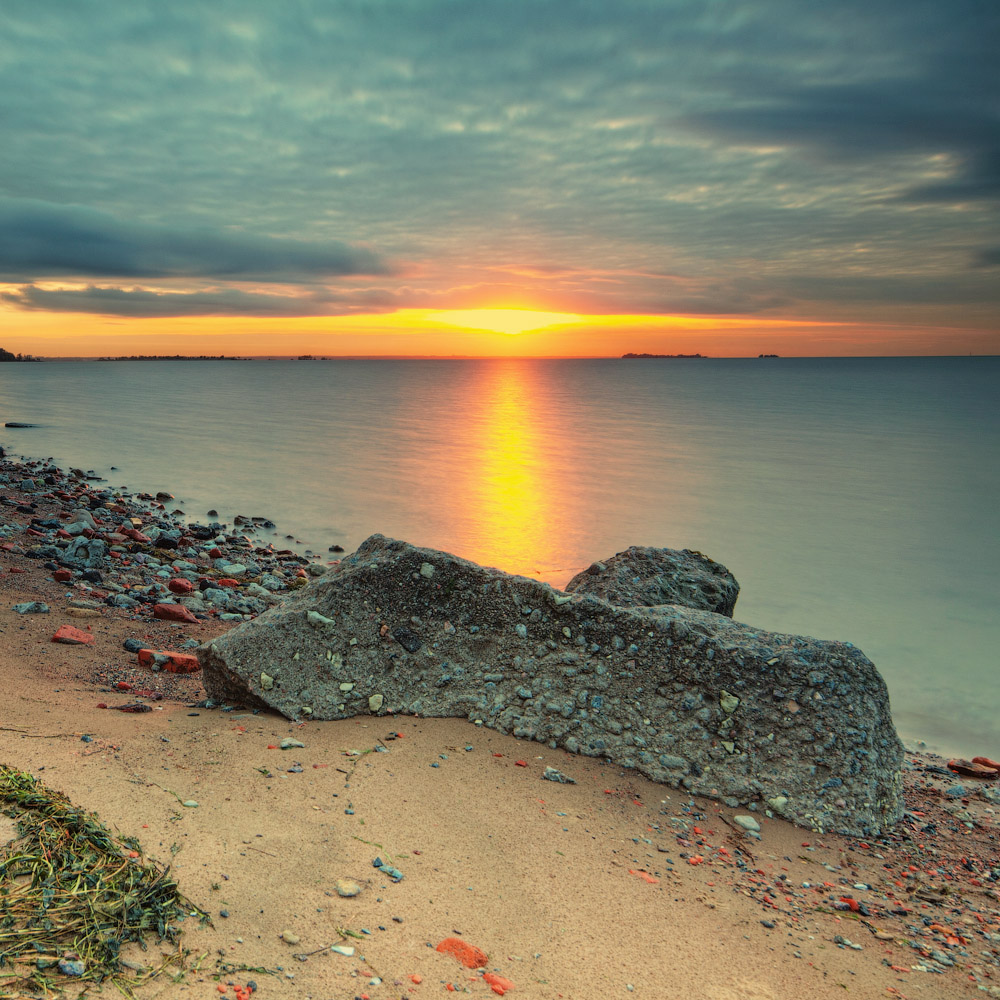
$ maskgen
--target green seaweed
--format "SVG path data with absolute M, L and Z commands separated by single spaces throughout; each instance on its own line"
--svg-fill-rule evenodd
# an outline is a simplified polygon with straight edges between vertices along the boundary
M 65 795 L 46 787 L 31 775 L 0 764 L 0 807 L 17 822 L 18 836 L 0 849 L 0 998 L 23 996 L 26 990 L 48 995 L 71 983 L 112 983 L 128 997 L 135 987 L 185 957 L 178 944 L 181 932 L 178 923 L 190 914 L 208 922 L 208 914 L 188 901 L 180 892 L 168 869 L 145 857 L 136 838 L 115 836 L 92 814 L 74 806 Z M 154 968 L 139 967 L 120 959 L 120 949 L 129 942 L 145 947 L 149 937 L 178 947 Z M 84 965 L 81 976 L 64 976 L 57 965 L 68 954 L 75 954 Z

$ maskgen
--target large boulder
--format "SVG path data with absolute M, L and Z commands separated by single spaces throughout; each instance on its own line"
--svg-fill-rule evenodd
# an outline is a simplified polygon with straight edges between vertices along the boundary
M 714 613 L 673 605 L 626 609 L 589 594 L 567 594 L 535 580 L 488 569 L 448 554 L 373 535 L 333 570 L 285 602 L 197 649 L 209 697 L 275 709 L 290 718 L 334 719 L 389 712 L 475 719 L 496 730 L 611 761 L 669 785 L 720 798 L 732 806 L 758 804 L 810 828 L 871 836 L 891 826 L 901 816 L 901 746 L 891 720 L 886 685 L 870 661 L 851 644 L 760 631 Z
M 672 604 L 713 612 L 732 617 L 740 586 L 728 569 L 697 551 L 633 546 L 607 559 L 596 562 L 570 580 L 565 589 L 569 593 L 589 593 L 622 607 L 652 606 Z

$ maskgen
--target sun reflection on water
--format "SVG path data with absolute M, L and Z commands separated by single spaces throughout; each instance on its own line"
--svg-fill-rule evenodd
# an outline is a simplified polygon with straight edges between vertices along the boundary
M 544 385 L 539 384 L 536 370 L 522 362 L 494 362 L 482 369 L 482 376 L 469 385 L 467 461 L 464 479 L 455 485 L 464 502 L 467 535 L 459 541 L 463 555 L 480 563 L 531 576 L 543 575 L 558 556 L 552 526 L 554 512 L 566 513 L 558 495 L 560 476 L 551 467 L 551 427 L 546 427 Z

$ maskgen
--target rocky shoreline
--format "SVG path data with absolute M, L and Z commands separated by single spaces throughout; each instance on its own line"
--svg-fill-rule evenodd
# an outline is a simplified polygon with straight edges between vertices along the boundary
M 319 723 L 208 703 L 200 671 L 179 672 L 191 650 L 255 619 L 323 571 L 316 561 L 263 542 L 263 526 L 187 525 L 165 497 L 125 494 L 68 471 L 6 460 L 0 466 L 0 656 L 8 700 L 0 732 L 1 760 L 45 777 L 170 860 L 172 843 L 186 845 L 174 863 L 187 893 L 205 905 L 220 897 L 214 928 L 188 930 L 194 951 L 219 955 L 179 982 L 142 995 L 189 996 L 255 979 L 262 996 L 346 995 L 385 1000 L 451 984 L 480 997 L 497 994 L 481 971 L 464 977 L 453 959 L 433 948 L 458 928 L 489 952 L 493 979 L 517 983 L 513 996 L 585 999 L 635 986 L 636 995 L 659 996 L 666 981 L 707 997 L 881 995 L 914 998 L 1000 996 L 1000 868 L 996 838 L 1000 793 L 994 782 L 956 778 L 940 757 L 908 750 L 902 765 L 904 813 L 892 830 L 866 838 L 805 832 L 779 819 L 658 786 L 627 770 L 451 720 L 375 717 Z M 598 943 L 588 934 L 609 912 L 618 929 Z M 536 878 L 543 897 L 564 900 L 557 918 L 532 898 Z M 363 890 L 356 898 L 340 898 L 334 883 L 349 875 Z M 94 641 L 52 642 L 65 625 Z M 665 952 L 645 935 L 645 926 L 673 942 Z M 105 543 L 100 566 L 84 565 L 100 548 Z M 588 964 L 592 948 L 603 949 L 599 965 Z M 545 768 L 575 781 L 557 783 Z M 48 607 L 19 613 L 15 604 Z M 396 885 L 385 868 L 406 876 Z M 535 874 L 521 882 L 522 864 Z

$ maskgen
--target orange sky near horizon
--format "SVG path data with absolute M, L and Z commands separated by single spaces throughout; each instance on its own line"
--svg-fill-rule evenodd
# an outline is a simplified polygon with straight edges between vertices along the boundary
M 84 357 L 136 355 L 225 355 L 424 356 L 616 357 L 626 352 L 697 353 L 717 357 L 754 357 L 761 353 L 800 356 L 948 355 L 993 353 L 993 333 L 974 329 L 731 316 L 631 315 L 591 315 L 508 309 L 451 310 L 403 309 L 394 312 L 320 317 L 240 317 L 216 316 L 141 318 L 24 310 L 0 304 L 0 346 L 9 351 L 47 357 Z

